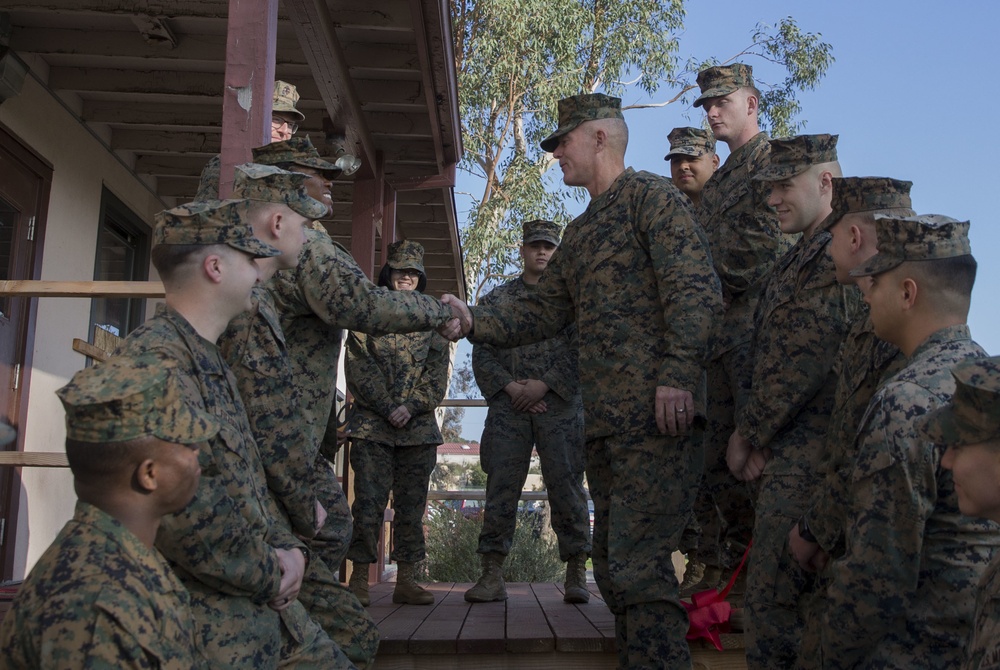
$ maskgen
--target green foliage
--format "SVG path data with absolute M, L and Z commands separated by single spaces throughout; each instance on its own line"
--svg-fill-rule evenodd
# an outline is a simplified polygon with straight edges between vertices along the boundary
M 460 512 L 436 504 L 425 520 L 427 558 L 421 566 L 430 581 L 453 582 L 475 582 L 479 578 L 481 570 L 480 558 L 476 551 L 482 524 L 481 516 L 466 517 Z M 559 559 L 558 548 L 550 533 L 542 532 L 540 514 L 519 511 L 511 552 L 504 563 L 504 579 L 513 582 L 551 582 L 563 580 L 565 573 L 565 564 Z
M 486 489 L 487 475 L 478 463 L 471 468 L 470 468 L 466 476 L 466 484 L 468 488 L 479 489 Z
M 459 168 L 480 180 L 482 192 L 472 194 L 462 238 L 468 285 L 476 287 L 473 298 L 477 298 L 486 285 L 506 276 L 516 267 L 521 221 L 536 218 L 568 222 L 570 198 L 582 198 L 582 191 L 566 189 L 547 172 L 554 164 L 551 155 L 543 153 L 537 144 L 557 126 L 557 101 L 563 97 L 600 90 L 612 94 L 655 95 L 663 85 L 674 91 L 666 102 L 640 106 L 659 107 L 686 98 L 699 68 L 719 60 L 690 57 L 683 66 L 678 63 L 679 41 L 685 14 L 683 0 L 451 0 L 456 46 L 455 53 L 465 154 Z M 757 25 L 749 47 L 726 60 L 769 61 L 788 71 L 782 83 L 762 85 L 762 123 L 778 137 L 799 129 L 797 91 L 815 87 L 832 62 L 831 47 L 814 34 L 801 31 L 792 18 L 786 18 L 776 26 Z

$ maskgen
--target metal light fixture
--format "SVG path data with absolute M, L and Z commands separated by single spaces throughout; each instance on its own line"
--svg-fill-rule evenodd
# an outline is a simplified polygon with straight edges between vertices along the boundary
M 361 159 L 351 154 L 347 153 L 343 146 L 339 146 L 336 152 L 336 159 L 334 163 L 336 167 L 342 170 L 342 174 L 346 176 L 352 175 L 358 171 L 362 164 Z
M 359 158 L 347 152 L 345 146 L 347 143 L 347 139 L 342 129 L 335 129 L 329 118 L 324 118 L 323 122 L 326 139 L 326 143 L 331 149 L 334 156 L 334 163 L 337 168 L 341 170 L 344 176 L 349 176 L 354 174 L 360 169 L 362 162 Z

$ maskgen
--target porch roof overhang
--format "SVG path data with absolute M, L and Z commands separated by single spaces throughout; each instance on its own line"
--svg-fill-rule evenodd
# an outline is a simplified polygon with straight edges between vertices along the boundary
M 298 107 L 307 115 L 298 135 L 308 134 L 324 156 L 334 158 L 334 138 L 344 138 L 346 149 L 364 161 L 361 176 L 380 165 L 385 185 L 395 191 L 396 236 L 419 241 L 427 248 L 428 292 L 466 295 L 454 197 L 455 167 L 462 153 L 451 25 L 446 0 L 282 0 L 278 10 L 275 77 L 295 84 L 301 96 Z M 239 0 L 0 0 L 0 13 L 7 15 L 9 47 L 31 66 L 32 75 L 54 92 L 169 206 L 193 199 L 203 164 L 221 150 L 228 16 Z M 336 240 L 351 249 L 353 183 L 343 176 L 335 183 L 333 215 L 323 221 Z M 376 268 L 380 265 L 381 244 L 376 244 Z

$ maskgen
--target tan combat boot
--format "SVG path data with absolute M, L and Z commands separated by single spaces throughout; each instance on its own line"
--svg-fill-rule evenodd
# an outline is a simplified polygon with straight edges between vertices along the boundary
M 362 605 L 366 607 L 370 605 L 369 585 L 368 580 L 369 568 L 369 564 L 365 563 L 352 562 L 352 572 L 348 587 Z
M 433 594 L 416 583 L 415 578 L 415 563 L 398 562 L 397 579 L 392 599 L 395 604 L 428 605 L 433 604 L 435 599 Z
M 564 587 L 564 602 L 569 603 L 580 604 L 589 602 L 590 597 L 590 593 L 587 587 L 586 572 L 586 568 L 587 554 L 579 554 L 571 557 L 567 563 L 566 575 Z
M 481 556 L 482 574 L 475 586 L 465 592 L 464 597 L 466 601 L 475 603 L 484 602 L 503 601 L 507 599 L 507 595 L 503 575 L 503 564 L 505 556 L 499 553 L 486 553 Z
M 705 565 L 703 575 L 701 580 L 685 589 L 680 592 L 680 598 L 687 598 L 692 596 L 697 593 L 719 587 L 722 576 L 722 570 L 719 566 Z

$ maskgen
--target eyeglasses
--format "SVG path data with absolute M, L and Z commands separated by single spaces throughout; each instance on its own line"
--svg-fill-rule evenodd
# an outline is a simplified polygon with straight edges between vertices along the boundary
M 293 134 L 297 132 L 299 125 L 297 122 L 292 121 L 282 118 L 273 116 L 271 120 L 271 125 L 273 130 L 278 130 L 283 126 L 287 125 L 289 131 Z

